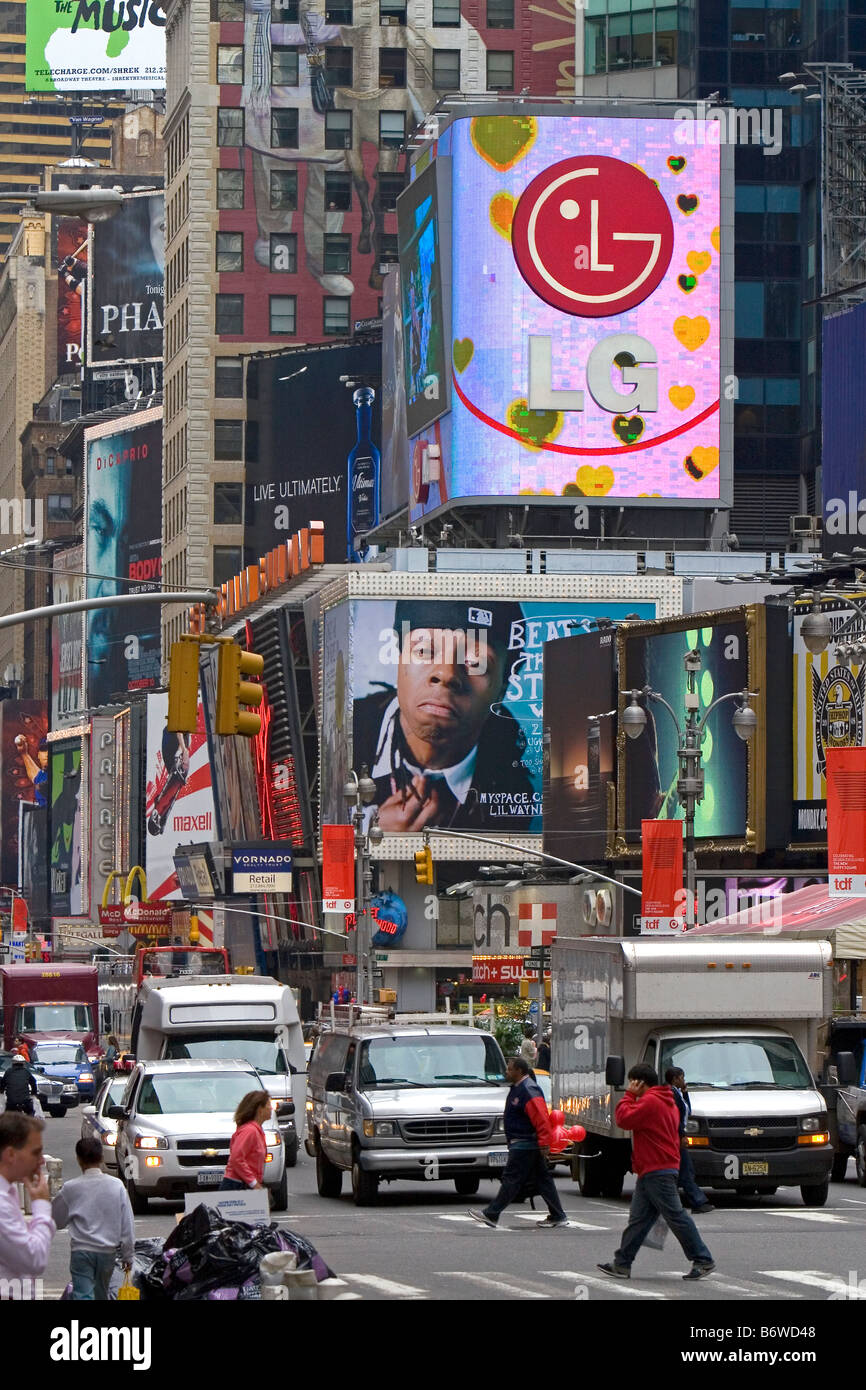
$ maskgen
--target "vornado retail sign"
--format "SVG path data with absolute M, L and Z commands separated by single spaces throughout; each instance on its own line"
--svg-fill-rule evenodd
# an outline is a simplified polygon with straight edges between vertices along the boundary
M 156 0 L 26 0 L 26 90 L 30 92 L 68 92 L 166 87 L 166 4 Z
M 444 307 L 423 291 L 426 243 L 417 249 L 418 275 L 401 232 L 405 330 L 420 344 L 450 341 L 451 408 L 416 438 L 413 460 L 426 448 L 436 463 L 415 467 L 414 517 L 461 497 L 506 496 L 612 499 L 708 506 L 730 498 L 730 459 L 723 453 L 736 385 L 731 366 L 730 322 L 721 312 L 722 285 L 731 279 L 722 190 L 732 154 L 711 140 L 685 150 L 675 142 L 675 122 L 654 113 L 564 116 L 523 114 L 517 107 L 513 115 L 464 116 L 459 112 L 437 141 L 438 209 Z M 420 199 L 425 172 L 403 197 Z M 428 346 L 430 373 L 439 370 Z M 444 196 L 449 183 L 461 196 Z

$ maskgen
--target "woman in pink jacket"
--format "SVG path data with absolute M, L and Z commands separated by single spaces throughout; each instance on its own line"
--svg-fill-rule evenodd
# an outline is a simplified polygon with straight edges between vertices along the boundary
M 258 1090 L 247 1093 L 240 1102 L 234 1116 L 236 1129 L 231 1141 L 229 1159 L 220 1189 L 229 1190 L 262 1188 L 266 1151 L 266 1141 L 263 1125 L 270 1118 L 272 1111 L 270 1096 L 265 1091 Z

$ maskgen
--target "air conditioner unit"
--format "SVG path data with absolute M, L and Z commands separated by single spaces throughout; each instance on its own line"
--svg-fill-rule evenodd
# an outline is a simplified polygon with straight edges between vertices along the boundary
M 790 534 L 794 536 L 809 535 L 819 535 L 823 529 L 823 522 L 821 517 L 807 514 L 796 514 L 789 517 Z
M 381 19 L 381 24 L 384 26 L 398 26 L 405 23 L 405 17 L 398 15 L 384 15 Z

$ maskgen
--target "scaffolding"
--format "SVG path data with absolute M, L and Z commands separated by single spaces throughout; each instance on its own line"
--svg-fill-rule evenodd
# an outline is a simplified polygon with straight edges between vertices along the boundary
M 866 300 L 866 73 L 850 64 L 804 64 L 804 69 L 817 84 L 821 98 L 822 135 L 821 146 L 822 299 L 833 314 Z

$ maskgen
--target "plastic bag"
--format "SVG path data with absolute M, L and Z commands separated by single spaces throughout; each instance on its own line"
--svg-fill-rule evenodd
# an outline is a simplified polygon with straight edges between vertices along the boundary
M 663 1216 L 659 1215 L 649 1233 L 644 1240 L 644 1244 L 649 1248 L 661 1251 L 664 1247 L 669 1228 Z
M 136 1301 L 140 1300 L 140 1290 L 130 1282 L 129 1270 L 125 1274 L 123 1282 L 117 1292 L 117 1301 Z

